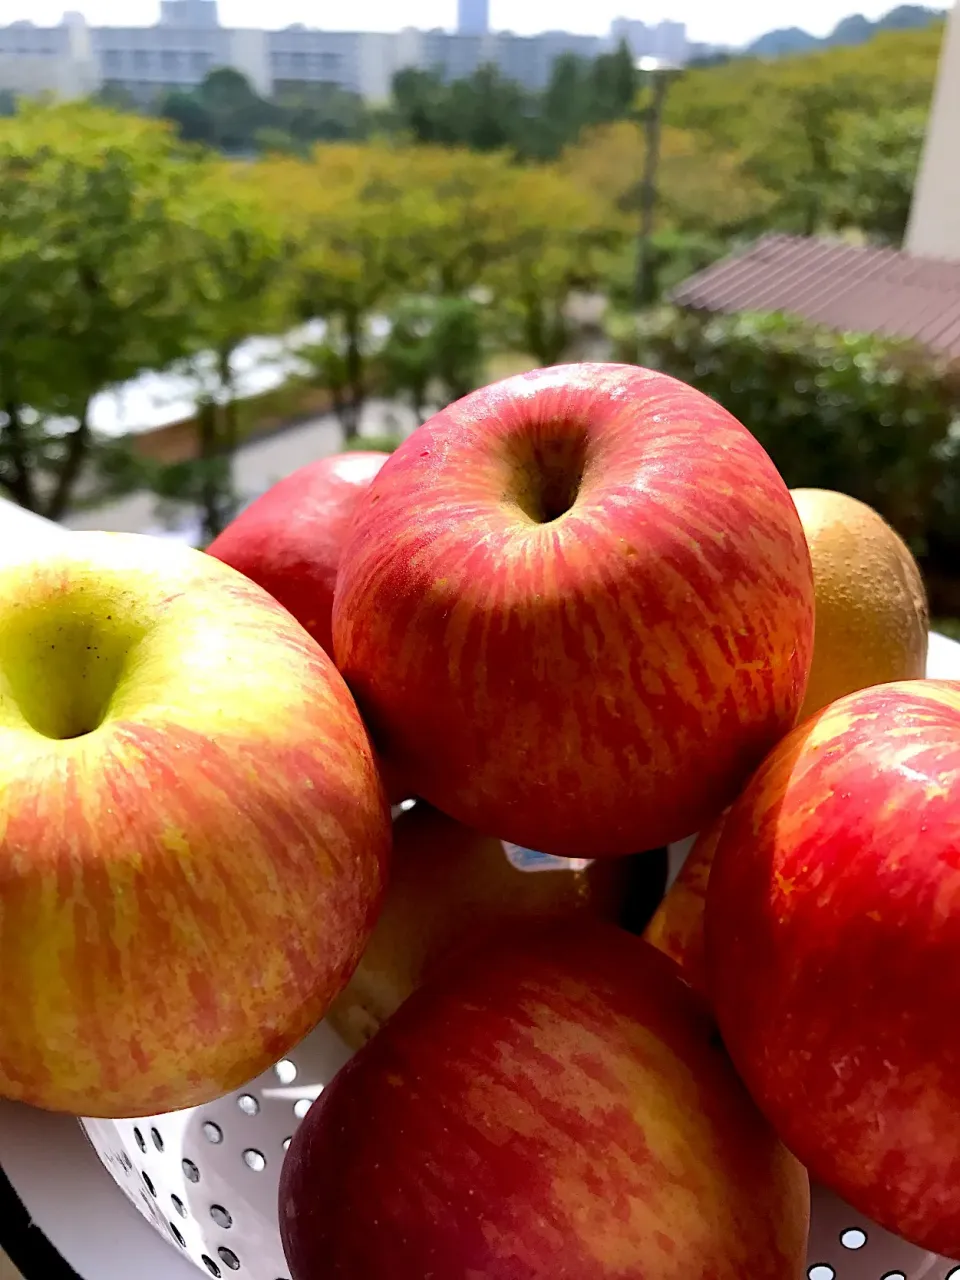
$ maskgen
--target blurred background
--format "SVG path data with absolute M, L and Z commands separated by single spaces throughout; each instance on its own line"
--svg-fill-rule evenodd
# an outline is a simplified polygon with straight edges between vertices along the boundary
M 755 7 L 743 1 L 563 5 L 531 0 L 490 7 L 487 0 L 358 0 L 349 13 L 317 12 L 310 0 L 162 0 L 99 0 L 68 14 L 30 0 L 0 1 L 0 495 L 69 526 L 149 532 L 204 545 L 258 494 L 301 465 L 344 448 L 392 448 L 434 409 L 499 376 L 564 360 L 615 359 L 666 369 L 719 399 L 762 440 L 790 485 L 839 488 L 873 505 L 906 537 L 924 570 L 938 626 L 960 613 L 960 14 L 913 5 L 850 13 L 847 0 Z

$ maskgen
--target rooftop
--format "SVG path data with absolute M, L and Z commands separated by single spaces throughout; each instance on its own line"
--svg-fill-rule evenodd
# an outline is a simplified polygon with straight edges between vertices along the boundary
M 679 306 L 714 312 L 783 312 L 844 332 L 864 333 L 916 341 L 937 354 L 960 359 L 960 262 L 912 256 L 900 250 L 854 245 L 838 240 L 772 234 L 689 278 L 672 292 L 670 300 Z

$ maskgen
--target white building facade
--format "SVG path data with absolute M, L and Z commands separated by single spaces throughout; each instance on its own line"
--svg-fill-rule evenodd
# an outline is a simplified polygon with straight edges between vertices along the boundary
M 960 261 L 960 5 L 955 5 L 947 19 L 947 26 L 922 160 L 915 189 L 905 246 L 908 252 L 916 255 Z
M 396 33 L 323 31 L 298 25 L 279 30 L 225 28 L 219 25 L 216 0 L 162 0 L 159 23 L 151 27 L 87 27 L 80 15 L 67 15 L 57 27 L 39 27 L 27 22 L 0 27 L 0 86 L 25 95 L 49 93 L 68 98 L 82 97 L 104 86 L 119 88 L 146 103 L 173 89 L 195 89 L 214 68 L 231 67 L 241 71 L 264 97 L 295 84 L 333 84 L 371 101 L 386 101 L 394 74 L 405 68 L 435 69 L 447 80 L 471 76 L 481 65 L 495 65 L 503 75 L 535 91 L 546 87 L 554 61 L 565 53 L 591 59 L 625 39 L 638 57 L 650 53 L 678 64 L 685 60 L 686 36 L 683 24 L 661 23 L 658 28 L 619 20 L 608 38 L 553 32 L 521 37 L 507 32 L 460 32 L 404 30 Z M 463 2 L 461 18 L 467 9 L 486 26 L 486 7 Z

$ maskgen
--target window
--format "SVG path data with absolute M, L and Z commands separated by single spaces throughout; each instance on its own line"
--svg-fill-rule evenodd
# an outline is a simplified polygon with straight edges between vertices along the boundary
M 209 54 L 205 51 L 193 51 L 191 55 L 191 69 L 196 73 L 204 74 L 207 71 L 209 63 Z
M 325 71 L 334 71 L 339 70 L 341 62 L 341 58 L 339 54 L 328 52 L 323 52 L 320 57 L 320 61 L 321 69 Z
M 291 67 L 294 72 L 305 72 L 307 65 L 307 55 L 303 52 L 296 52 L 291 55 Z
M 164 72 L 176 73 L 179 70 L 180 60 L 179 52 L 175 50 L 163 50 L 161 54 L 161 65 Z
M 120 71 L 122 64 L 122 55 L 120 50 L 110 49 L 104 53 L 104 65 L 107 70 L 114 71 Z
M 138 49 L 133 50 L 133 66 L 136 71 L 144 71 L 148 69 L 150 65 L 150 58 L 148 50 Z

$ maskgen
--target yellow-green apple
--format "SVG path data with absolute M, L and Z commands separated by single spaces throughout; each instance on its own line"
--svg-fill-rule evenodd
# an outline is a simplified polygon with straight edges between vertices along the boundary
M 428 1275 L 453 1280 L 567 1277 L 577 1280 L 801 1280 L 810 1208 L 807 1176 L 759 1114 L 718 1043 L 711 1017 L 671 961 L 639 939 L 600 921 L 554 924 L 467 957 L 416 993 L 346 1067 L 314 1105 L 293 1141 L 280 1180 L 281 1231 L 292 1280 L 421 1280 Z
M 680 872 L 644 933 L 644 939 L 677 963 L 691 986 L 706 996 L 708 991 L 704 935 L 704 917 L 708 885 L 714 854 L 722 832 L 725 818 L 724 813 L 699 834 Z
M 365 730 L 345 684 L 323 651 L 276 601 L 242 575 L 199 552 L 135 535 L 75 533 L 41 559 L 22 559 L 0 570 L 0 1094 L 45 1108 L 108 1117 L 159 1113 L 210 1101 L 265 1070 L 315 1025 L 358 961 L 380 902 L 390 839 L 389 814 Z
M 878 686 L 843 698 L 800 726 L 771 755 L 730 810 L 715 856 L 707 898 L 706 937 L 709 982 L 720 1029 L 730 1054 L 761 1109 L 814 1177 L 863 1214 L 916 1245 L 947 1257 L 960 1258 L 960 1040 L 951 1016 L 960 1005 L 960 684 L 917 681 Z
M 765 754 L 794 723 L 803 698 L 813 644 L 813 589 L 809 555 L 796 509 L 780 476 L 756 440 L 722 407 L 674 378 L 632 366 L 582 364 L 536 371 L 473 393 L 429 420 L 390 458 L 361 498 L 339 570 L 333 623 L 336 658 L 384 755 L 403 769 L 415 792 L 458 820 L 526 847 L 571 856 L 625 855 L 684 837 L 721 811 Z
M 554 917 L 575 917 L 584 912 L 615 922 L 620 920 L 635 870 L 632 860 L 594 861 L 554 858 L 515 849 L 453 821 L 422 802 L 394 822 L 394 845 L 390 881 L 382 911 L 352 980 L 330 1008 L 327 1019 L 353 1049 L 364 1043 L 431 974 L 469 948 L 481 947 L 509 920 L 537 922 Z M 656 875 L 658 867 L 651 861 L 651 874 Z
M 205 550 L 245 574 L 281 602 L 322 646 L 327 653 L 332 655 L 331 616 L 338 564 L 359 497 L 369 485 L 389 455 L 378 452 L 352 452 L 312 462 L 276 483 L 242 512 Z

